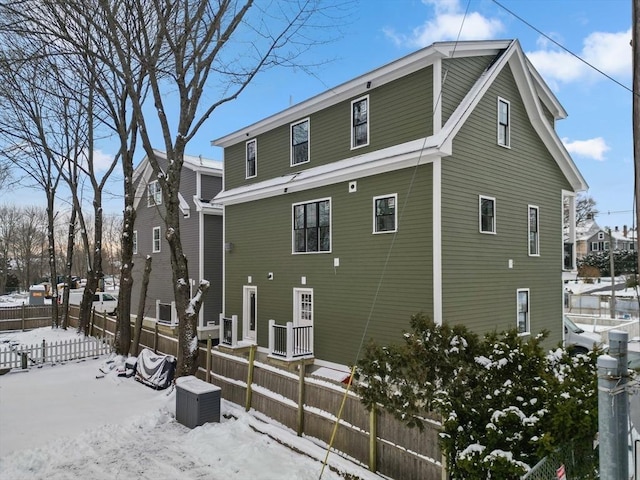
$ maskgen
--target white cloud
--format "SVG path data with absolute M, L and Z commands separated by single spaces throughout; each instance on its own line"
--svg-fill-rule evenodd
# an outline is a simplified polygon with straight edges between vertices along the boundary
M 586 140 L 579 140 L 571 141 L 567 138 L 563 138 L 562 141 L 565 147 L 569 153 L 601 161 L 606 160 L 604 155 L 610 148 L 602 137 L 597 137 Z
M 632 69 L 632 50 L 629 44 L 631 37 L 631 29 L 624 32 L 613 33 L 599 32 L 594 32 L 584 39 L 582 50 L 576 54 L 590 64 L 607 74 L 615 78 L 630 78 Z M 572 55 L 551 45 L 548 41 L 539 43 L 540 49 L 532 52 L 527 52 L 527 56 L 535 67 L 548 82 L 555 84 L 597 79 L 600 75 L 589 66 Z
M 485 17 L 477 12 L 472 12 L 465 15 L 461 8 L 458 0 L 423 0 L 423 3 L 433 7 L 435 11 L 435 17 L 427 21 L 422 25 L 414 29 L 410 35 L 399 34 L 390 29 L 385 29 L 385 34 L 393 40 L 396 44 L 414 47 L 425 47 L 437 41 L 456 40 L 481 40 L 493 38 L 505 28 L 499 20 Z
M 115 157 L 98 149 L 93 151 L 93 160 L 94 168 L 97 172 L 101 172 L 107 170 L 111 165 Z

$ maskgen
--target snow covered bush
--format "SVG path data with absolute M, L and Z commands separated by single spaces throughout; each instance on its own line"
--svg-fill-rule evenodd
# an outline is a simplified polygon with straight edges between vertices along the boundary
M 544 335 L 532 338 L 519 336 L 515 330 L 502 333 L 489 333 L 482 339 L 462 326 L 436 325 L 421 313 L 411 318 L 411 332 L 405 332 L 403 344 L 390 346 L 369 345 L 357 369 L 358 378 L 357 389 L 367 407 L 378 404 L 410 426 L 422 427 L 422 419 L 427 412 L 438 412 L 443 420 L 440 445 L 447 460 L 447 467 L 451 479 L 487 478 L 518 479 L 542 457 L 568 441 L 578 441 L 590 448 L 597 429 L 597 408 L 595 354 L 570 357 L 564 350 L 558 349 L 547 354 L 541 345 Z

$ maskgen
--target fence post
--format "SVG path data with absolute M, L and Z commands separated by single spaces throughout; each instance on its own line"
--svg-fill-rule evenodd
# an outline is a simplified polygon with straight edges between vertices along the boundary
M 275 345 L 275 331 L 274 333 L 275 320 L 271 319 L 268 322 L 268 343 L 269 355 L 273 354 L 274 349 Z
M 95 319 L 93 315 L 92 314 L 91 319 L 89 331 L 89 336 L 92 337 L 94 332 Z
M 211 359 L 211 357 L 212 341 L 210 333 L 207 340 L 207 347 L 206 366 L 206 370 L 205 379 L 208 384 L 210 381 Z
M 298 408 L 297 435 L 301 437 L 304 432 L 304 410 L 305 388 L 305 372 L 306 366 L 304 360 L 302 359 L 299 366 L 299 374 L 298 397 Z
M 370 432 L 369 453 L 369 461 L 368 466 L 370 471 L 375 472 L 377 471 L 377 408 L 375 402 L 370 410 L 369 427 Z
M 286 327 L 286 358 L 289 360 L 293 358 L 294 343 L 293 332 L 293 322 L 287 322 Z
M 154 353 L 157 353 L 158 337 L 158 323 L 157 319 L 156 319 L 154 327 L 154 343 L 153 347 Z
M 255 354 L 257 347 L 254 343 L 250 348 L 249 355 L 248 375 L 247 382 L 246 400 L 245 405 L 245 410 L 249 411 L 251 407 L 252 397 L 253 369 L 254 369 Z
M 44 338 L 42 341 L 42 362 L 43 364 L 46 363 L 46 343 Z

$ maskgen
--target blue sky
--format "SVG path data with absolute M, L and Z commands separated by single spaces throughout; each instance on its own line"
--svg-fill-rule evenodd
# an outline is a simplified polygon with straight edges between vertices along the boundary
M 631 75 L 632 71 L 631 26 L 631 0 L 498 0 L 499 4 L 491 0 L 357 0 L 345 8 L 343 28 L 335 41 L 317 46 L 306 60 L 321 63 L 309 73 L 301 69 L 277 68 L 259 75 L 237 100 L 217 109 L 187 148 L 187 154 L 222 160 L 222 151 L 210 145 L 211 140 L 225 135 L 364 73 L 438 41 L 461 39 L 469 40 L 518 38 L 527 55 L 552 89 L 568 113 L 568 118 L 557 123 L 557 131 L 589 185 L 588 194 L 595 199 L 600 213 L 596 220 L 602 226 L 633 225 L 633 175 Z M 540 34 L 532 26 L 625 86 L 624 87 L 587 66 Z M 6 195 L 0 194 L 0 203 L 11 202 L 15 192 Z M 115 211 L 121 210 L 121 201 L 112 203 Z M 118 185 L 113 185 L 113 195 L 118 198 Z M 506 10 L 510 10 L 531 25 L 526 24 Z M 108 158 L 108 146 L 101 151 Z

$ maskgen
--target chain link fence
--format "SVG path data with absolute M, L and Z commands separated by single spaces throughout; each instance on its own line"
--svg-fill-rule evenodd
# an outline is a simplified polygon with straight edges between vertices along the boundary
M 521 480 L 555 480 L 562 478 L 559 474 L 560 469 L 564 468 L 565 478 L 568 480 L 597 480 L 599 476 L 597 471 L 599 462 L 598 453 L 598 449 L 592 449 L 590 445 L 580 447 L 573 444 L 569 444 L 560 448 L 552 454 L 544 458 L 529 471 Z

